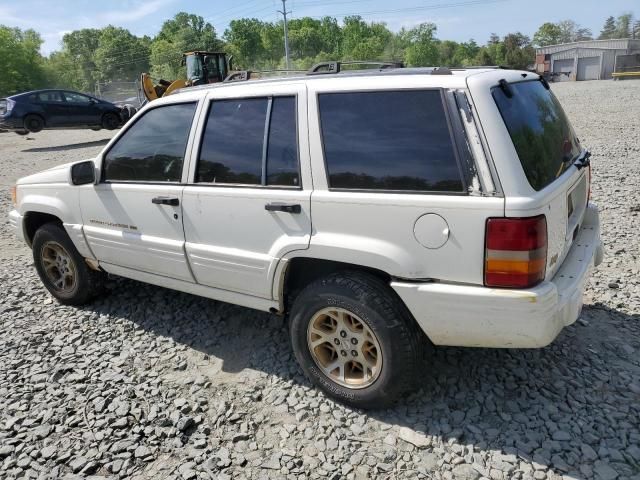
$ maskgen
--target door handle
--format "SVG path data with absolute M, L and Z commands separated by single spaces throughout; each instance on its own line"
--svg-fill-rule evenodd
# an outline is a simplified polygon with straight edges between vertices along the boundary
M 152 198 L 152 202 L 154 204 L 165 205 L 173 206 L 177 206 L 179 205 L 179 201 L 178 197 L 168 196 L 160 196 Z
M 265 210 L 273 212 L 275 211 L 279 211 L 288 213 L 297 214 L 301 213 L 301 204 L 271 203 L 265 204 Z

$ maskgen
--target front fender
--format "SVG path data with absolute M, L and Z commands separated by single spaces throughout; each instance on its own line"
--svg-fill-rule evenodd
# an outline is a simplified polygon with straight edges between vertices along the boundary
M 78 195 L 76 189 L 70 189 L 68 184 L 62 185 L 46 185 L 40 184 L 31 188 L 27 185 L 20 186 L 20 203 L 18 210 L 21 215 L 25 216 L 30 212 L 46 213 L 54 216 L 60 219 L 63 223 L 78 224 L 82 224 L 78 200 Z

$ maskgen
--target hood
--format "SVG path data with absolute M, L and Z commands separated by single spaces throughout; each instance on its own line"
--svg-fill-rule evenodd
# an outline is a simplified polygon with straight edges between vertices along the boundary
M 24 185 L 56 183 L 69 183 L 70 171 L 70 167 L 74 164 L 89 160 L 95 161 L 95 158 L 90 158 L 88 159 L 71 162 L 56 166 L 51 168 L 19 179 L 16 183 L 18 185 Z

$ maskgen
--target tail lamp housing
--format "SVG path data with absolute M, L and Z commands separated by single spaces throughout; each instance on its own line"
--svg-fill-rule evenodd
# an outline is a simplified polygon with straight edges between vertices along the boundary
M 544 280 L 546 271 L 547 247 L 547 225 L 545 215 L 535 217 L 517 218 L 488 218 L 486 225 L 484 282 L 486 287 L 511 288 L 531 288 Z

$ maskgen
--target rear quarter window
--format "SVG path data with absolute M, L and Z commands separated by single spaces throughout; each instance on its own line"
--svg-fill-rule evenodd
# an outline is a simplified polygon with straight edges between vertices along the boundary
M 550 184 L 564 172 L 581 153 L 581 147 L 570 123 L 559 102 L 550 90 L 546 89 L 539 80 L 508 84 L 512 97 L 501 87 L 492 88 L 492 94 L 509 133 L 528 181 L 535 190 L 541 190 Z
M 446 115 L 441 90 L 394 91 L 327 93 L 318 95 L 325 160 L 328 173 L 329 188 L 334 189 L 434 192 L 463 192 L 464 188 Z

